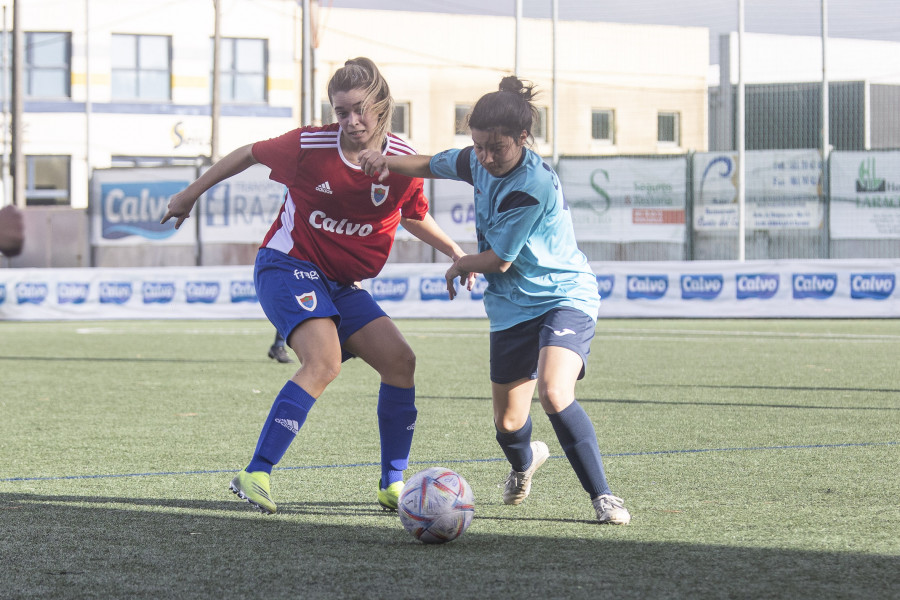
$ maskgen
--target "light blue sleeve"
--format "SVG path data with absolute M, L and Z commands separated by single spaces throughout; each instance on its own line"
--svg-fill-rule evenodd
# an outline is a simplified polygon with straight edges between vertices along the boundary
M 449 149 L 441 152 L 433 156 L 430 161 L 429 167 L 432 173 L 438 178 L 446 179 L 461 180 L 457 172 L 457 158 L 460 152 L 460 149 Z
M 500 214 L 496 224 L 484 235 L 491 248 L 500 259 L 511 262 L 516 259 L 532 234 L 535 224 L 543 218 L 545 210 L 543 205 L 539 203 L 529 206 L 517 207 Z

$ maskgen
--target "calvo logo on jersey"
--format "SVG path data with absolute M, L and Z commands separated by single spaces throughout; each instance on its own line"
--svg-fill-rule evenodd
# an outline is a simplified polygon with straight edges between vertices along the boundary
M 169 303 L 174 299 L 176 286 L 174 282 L 143 282 L 142 287 L 142 300 L 144 304 L 165 304 Z
M 717 274 L 688 274 L 680 276 L 681 285 L 682 299 L 695 299 L 712 300 L 718 297 L 723 289 L 724 279 L 723 275 Z
M 419 291 L 421 300 L 425 301 L 436 300 L 449 301 L 449 296 L 447 286 L 446 279 L 442 277 L 422 277 L 420 281 Z
M 668 288 L 668 275 L 627 275 L 627 299 L 646 299 L 655 300 L 664 297 Z
M 392 301 L 401 301 L 405 298 L 409 288 L 409 278 L 377 278 L 372 281 L 372 292 L 373 298 L 377 301 L 381 301 L 385 300 Z
M 777 293 L 779 286 L 779 275 L 772 273 L 758 273 L 754 274 L 736 274 L 736 298 L 740 300 L 752 298 L 759 299 L 768 299 L 773 297 Z
M 615 275 L 597 275 L 596 277 L 598 288 L 598 293 L 601 298 L 607 298 L 611 296 L 614 288 L 615 280 Z
M 851 289 L 851 298 L 856 299 L 867 299 L 884 300 L 891 296 L 895 288 L 895 275 L 892 273 L 852 273 L 850 277 Z
M 315 310 L 317 306 L 317 297 L 315 292 L 311 291 L 300 295 L 296 295 L 295 297 L 299 304 L 301 308 L 310 312 Z
M 211 304 L 216 302 L 220 292 L 220 285 L 218 282 L 188 281 L 185 286 L 186 303 L 202 303 Z
M 389 186 L 373 183 L 371 187 L 371 200 L 375 206 L 379 206 L 387 199 L 389 190 Z
M 831 297 L 834 293 L 837 287 L 837 274 L 833 273 L 822 274 L 820 273 L 799 273 L 792 276 L 793 299 L 804 299 L 808 298 L 817 299 L 826 299 Z
M 49 293 L 49 287 L 47 283 L 29 282 L 21 282 L 16 284 L 15 289 L 16 298 L 18 304 L 31 304 L 40 305 L 45 301 Z
M 106 183 L 101 185 L 101 235 L 103 239 L 119 239 L 131 236 L 140 236 L 145 238 L 159 240 L 173 236 L 176 232 L 171 221 L 160 225 L 160 220 L 165 215 L 170 197 L 188 185 L 189 181 L 151 181 L 130 183 Z
M 123 304 L 129 301 L 132 295 L 132 286 L 131 282 L 100 282 L 99 287 L 99 300 L 101 304 Z
M 57 296 L 59 304 L 84 304 L 87 300 L 89 288 L 89 284 L 85 282 L 59 282 L 57 285 Z

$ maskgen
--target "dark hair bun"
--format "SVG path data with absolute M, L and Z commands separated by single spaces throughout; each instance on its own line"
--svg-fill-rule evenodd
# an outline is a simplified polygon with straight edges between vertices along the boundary
M 523 89 L 523 83 L 515 76 L 505 76 L 501 81 L 499 87 L 499 91 L 506 91 L 516 93 Z

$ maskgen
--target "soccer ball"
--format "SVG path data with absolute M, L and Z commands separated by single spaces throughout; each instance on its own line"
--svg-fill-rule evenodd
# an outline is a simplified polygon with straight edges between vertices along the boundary
M 464 478 L 452 470 L 440 467 L 433 467 L 418 472 L 407 481 L 400 495 L 398 506 L 398 512 L 404 528 L 416 538 L 425 543 L 443 543 L 456 539 L 469 527 L 474 514 L 474 494 Z

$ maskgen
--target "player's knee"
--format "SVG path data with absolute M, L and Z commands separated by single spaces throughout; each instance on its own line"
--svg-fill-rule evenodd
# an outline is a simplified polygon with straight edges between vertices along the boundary
M 539 400 L 545 412 L 550 413 L 556 413 L 566 408 L 574 399 L 574 395 L 573 390 L 566 386 L 555 385 L 542 382 L 539 388 Z
M 304 374 L 315 379 L 323 388 L 329 384 L 337 378 L 341 371 L 341 364 L 340 360 L 333 360 L 320 359 L 316 360 L 308 360 L 302 367 Z

